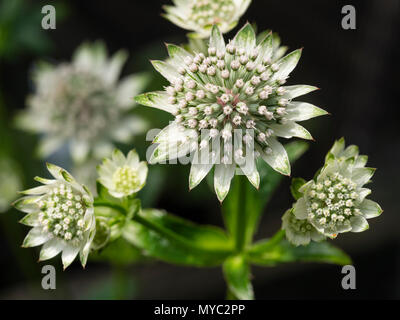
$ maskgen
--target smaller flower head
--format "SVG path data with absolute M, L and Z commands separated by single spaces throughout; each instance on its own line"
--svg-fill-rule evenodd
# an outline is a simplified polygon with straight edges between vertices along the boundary
M 349 232 L 361 232 L 367 230 L 369 227 L 367 219 L 379 216 L 383 211 L 377 203 L 365 198 L 371 193 L 371 189 L 363 188 L 364 184 L 368 183 L 376 169 L 364 167 L 367 161 L 367 156 L 359 155 L 358 151 L 358 147 L 353 145 L 345 148 L 345 143 L 343 138 L 333 144 L 332 149 L 327 153 L 325 164 L 318 175 L 312 180 L 304 184 L 299 190 L 303 195 L 294 206 L 293 212 L 296 217 L 301 220 L 307 219 L 318 231 L 329 237 L 334 238 L 340 233 Z
M 115 150 L 112 155 L 111 159 L 105 159 L 103 163 L 98 167 L 99 180 L 108 190 L 111 195 L 117 198 L 125 197 L 136 193 L 142 189 L 146 181 L 148 170 L 146 162 L 139 162 L 139 157 L 135 150 L 131 150 L 126 158 L 121 151 Z
M 296 218 L 294 214 L 292 209 L 288 209 L 282 218 L 282 229 L 285 230 L 286 237 L 288 241 L 297 246 L 302 245 L 308 245 L 311 240 L 318 242 L 324 240 L 325 236 L 319 232 L 318 232 L 316 228 L 305 219 L 301 220 Z
M 233 29 L 237 24 L 240 18 L 247 9 L 251 2 L 251 0 L 189 0 L 185 1 L 179 0 L 173 0 L 175 6 L 163 6 L 166 12 L 164 15 L 169 21 L 184 29 L 193 31 L 197 38 L 205 38 L 210 35 L 212 26 L 215 24 L 221 29 L 221 32 L 225 33 Z M 216 52 L 211 52 L 215 55 Z
M 20 221 L 23 224 L 33 227 L 23 241 L 23 247 L 31 247 L 38 246 L 43 244 L 40 254 L 40 260 L 46 260 L 52 258 L 62 251 L 62 260 L 64 269 L 70 265 L 79 253 L 82 266 L 85 266 L 93 238 L 96 231 L 96 226 L 93 205 L 93 198 L 89 190 L 85 187 L 76 182 L 74 178 L 65 170 L 52 164 L 47 165 L 49 171 L 55 179 L 50 180 L 37 177 L 35 179 L 45 185 L 21 192 L 27 196 L 16 201 L 14 204 L 17 209 L 28 214 Z

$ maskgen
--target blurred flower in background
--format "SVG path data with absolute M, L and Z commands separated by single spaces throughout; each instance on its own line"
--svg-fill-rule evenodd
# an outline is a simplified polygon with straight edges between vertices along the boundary
M 89 158 L 100 159 L 110 154 L 113 149 L 113 142 L 130 143 L 134 135 L 144 132 L 147 126 L 143 118 L 129 114 L 134 104 L 133 97 L 141 91 L 148 82 L 147 76 L 143 74 L 128 76 L 120 81 L 118 79 L 122 68 L 127 58 L 127 54 L 123 51 L 119 51 L 110 58 L 107 57 L 107 51 L 105 45 L 99 41 L 94 43 L 85 43 L 77 49 L 71 63 L 63 63 L 57 66 L 44 63 L 39 64 L 34 73 L 33 79 L 36 91 L 27 100 L 28 108 L 17 117 L 17 125 L 22 129 L 43 135 L 38 150 L 40 156 L 45 158 L 56 151 L 62 146 L 68 144 L 73 162 L 77 164 L 82 163 Z
M 0 213 L 4 212 L 8 210 L 12 201 L 16 199 L 18 191 L 21 190 L 22 186 L 20 174 L 18 169 L 16 166 L 15 162 L 11 160 L 6 157 L 0 156 Z
M 190 36 L 197 38 L 205 38 L 209 36 L 213 25 L 216 24 L 220 29 L 223 34 L 233 29 L 237 24 L 240 18 L 247 9 L 251 2 L 251 0 L 173 0 L 174 6 L 168 5 L 164 6 L 165 12 L 164 17 L 181 28 L 193 31 Z

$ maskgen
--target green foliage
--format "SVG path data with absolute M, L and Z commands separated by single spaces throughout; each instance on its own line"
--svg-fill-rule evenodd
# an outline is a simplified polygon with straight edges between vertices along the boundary
M 89 256 L 92 261 L 106 261 L 111 263 L 114 265 L 119 265 L 123 266 L 131 264 L 145 259 L 142 254 L 140 249 L 137 248 L 122 238 L 118 238 L 117 240 L 111 242 L 103 249 L 97 251 Z
M 40 4 L 30 2 L 21 0 L 5 0 L 0 2 L 0 58 L 14 59 L 24 53 L 28 53 L 42 54 L 51 48 L 51 42 L 46 33 L 40 27 L 42 17 Z M 56 4 L 51 4 L 56 7 L 57 17 L 57 22 L 61 21 L 67 13 L 67 8 L 64 2 L 59 2 Z

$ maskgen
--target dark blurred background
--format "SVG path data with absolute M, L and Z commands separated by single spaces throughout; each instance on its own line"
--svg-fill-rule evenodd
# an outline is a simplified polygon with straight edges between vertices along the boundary
M 370 230 L 359 234 L 346 233 L 335 240 L 335 244 L 352 256 L 357 272 L 357 289 L 345 291 L 341 287 L 341 267 L 321 264 L 300 264 L 284 265 L 273 268 L 253 268 L 253 282 L 257 299 L 299 299 L 318 298 L 373 299 L 400 298 L 400 218 L 397 191 L 399 181 L 400 143 L 397 93 L 399 85 L 398 74 L 400 7 L 399 0 L 328 1 L 312 0 L 254 0 L 239 24 L 256 21 L 259 31 L 270 28 L 280 34 L 283 44 L 292 49 L 304 47 L 303 57 L 287 84 L 309 84 L 322 88 L 303 99 L 329 111 L 333 115 L 309 121 L 305 125 L 316 139 L 308 151 L 295 165 L 292 174 L 309 180 L 322 163 L 325 155 L 335 139 L 345 135 L 347 143 L 357 144 L 363 154 L 369 154 L 369 166 L 378 168 L 373 181 L 371 198 L 381 204 L 385 212 L 378 218 L 370 220 Z M 3 152 L 7 152 L 19 168 L 23 187 L 31 187 L 34 175 L 45 175 L 44 161 L 35 157 L 34 152 L 37 137 L 15 130 L 12 121 L 14 115 L 25 107 L 25 97 L 33 90 L 30 75 L 36 61 L 43 60 L 54 62 L 69 61 L 75 48 L 85 40 L 104 39 L 111 53 L 123 47 L 129 51 L 130 57 L 123 73 L 146 71 L 152 72 L 153 80 L 148 90 L 158 89 L 166 83 L 151 67 L 148 59 L 165 59 L 166 52 L 163 42 L 185 43 L 185 32 L 161 17 L 161 5 L 170 1 L 108 1 L 104 0 L 42 1 L 0 0 L 1 11 L 7 1 L 18 3 L 17 10 L 10 15 L 0 11 L 0 142 Z M 131 252 L 133 264 L 114 267 L 105 262 L 91 262 L 84 271 L 76 262 L 66 271 L 62 273 L 59 258 L 50 261 L 57 269 L 57 291 L 43 291 L 40 286 L 42 263 L 36 263 L 38 251 L 34 249 L 21 249 L 20 244 L 28 229 L 16 223 L 23 214 L 11 210 L 0 215 L 0 299 L 53 298 L 79 299 L 114 298 L 172 298 L 215 299 L 224 298 L 226 289 L 220 268 L 201 269 L 173 266 L 141 259 L 136 252 Z M 192 191 L 188 191 L 189 166 L 169 166 L 150 167 L 152 181 L 145 196 L 145 205 L 164 209 L 200 223 L 222 225 L 220 206 L 215 195 L 205 182 Z M 289 187 L 290 180 L 286 178 L 267 207 L 256 238 L 264 238 L 272 235 L 280 226 L 281 215 L 292 203 Z M 57 30 L 41 30 L 41 7 L 46 4 L 55 4 L 57 12 Z M 169 116 L 152 108 L 138 107 L 136 111 L 151 121 L 153 127 L 161 128 L 168 123 Z M 357 30 L 343 30 L 341 26 L 341 9 L 346 3 L 356 7 Z M 144 158 L 148 144 L 143 137 L 138 137 L 132 146 L 126 146 L 125 150 L 135 146 Z M 232 37 L 237 29 L 227 36 Z

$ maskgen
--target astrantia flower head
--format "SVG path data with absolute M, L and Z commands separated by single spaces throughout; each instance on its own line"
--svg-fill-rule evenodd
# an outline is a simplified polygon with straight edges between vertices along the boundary
M 193 37 L 205 38 L 209 36 L 213 25 L 217 25 L 223 34 L 233 29 L 237 24 L 240 18 L 247 9 L 251 2 L 251 0 L 173 0 L 175 6 L 164 6 L 166 13 L 164 16 L 173 23 L 184 29 L 194 31 Z
M 117 198 L 125 197 L 136 193 L 142 189 L 146 181 L 148 170 L 146 162 L 140 162 L 139 157 L 135 150 L 131 150 L 126 158 L 121 151 L 115 150 L 112 155 L 111 159 L 105 159 L 103 163 L 98 168 L 99 180 L 108 190 L 111 195 Z
M 78 48 L 71 63 L 64 63 L 57 66 L 43 65 L 37 69 L 33 79 L 37 91 L 27 101 L 29 109 L 21 114 L 18 120 L 20 127 L 43 135 L 39 151 L 40 155 L 45 157 L 54 152 L 65 143 L 69 144 L 72 157 L 76 162 L 80 162 L 90 155 L 96 158 L 102 158 L 109 155 L 113 149 L 112 141 L 127 143 L 134 135 L 143 132 L 147 124 L 142 119 L 126 114 L 134 104 L 133 97 L 145 86 L 147 78 L 143 75 L 129 76 L 118 83 L 119 74 L 127 58 L 126 52 L 121 51 L 108 59 L 106 49 L 103 43 L 97 42 L 93 44 L 84 44 Z
M 316 228 L 305 219 L 303 220 L 297 219 L 293 213 L 293 209 L 288 209 L 282 218 L 282 229 L 285 230 L 286 237 L 288 241 L 297 246 L 300 245 L 305 245 L 309 244 L 311 240 L 318 242 L 324 240 L 325 236 L 316 230 Z
M 320 232 L 329 237 L 334 238 L 340 233 L 349 232 L 361 232 L 367 230 L 369 226 L 367 219 L 379 216 L 383 211 L 377 203 L 366 198 L 372 191 L 362 186 L 370 181 L 370 180 L 376 169 L 366 167 L 367 156 L 359 155 L 357 146 L 352 145 L 346 148 L 343 138 L 336 142 L 326 157 L 325 165 L 317 176 L 312 180 L 303 185 L 299 190 L 303 195 L 294 206 L 293 213 L 297 218 L 302 220 L 306 219 L 310 223 Z
M 214 186 L 218 197 L 222 202 L 228 192 L 236 168 L 238 165 L 256 188 L 259 184 L 259 176 L 254 161 L 259 156 L 280 173 L 290 175 L 290 166 L 286 151 L 276 137 L 290 138 L 295 137 L 312 139 L 309 132 L 295 122 L 326 114 L 324 110 L 307 103 L 291 101 L 295 98 L 317 89 L 311 86 L 283 86 L 290 73 L 295 67 L 301 55 L 301 50 L 296 50 L 274 63 L 271 62 L 273 51 L 272 34 L 268 34 L 258 45 L 254 31 L 250 24 L 246 24 L 237 34 L 233 40 L 226 44 L 218 28 L 214 25 L 208 49 L 209 54 L 192 54 L 175 45 L 167 45 L 170 57 L 169 62 L 153 61 L 154 66 L 171 84 L 163 91 L 148 93 L 135 98 L 139 103 L 169 112 L 175 116 L 175 120 L 156 137 L 154 142 L 159 144 L 154 151 L 150 161 L 152 163 L 179 158 L 194 151 L 194 159 L 202 159 L 202 161 L 192 161 L 190 177 L 190 188 L 195 188 L 215 164 Z M 222 145 L 216 143 L 222 139 Z
M 82 266 L 86 264 L 90 248 L 96 229 L 93 205 L 93 197 L 86 187 L 81 185 L 65 170 L 49 163 L 47 166 L 54 179 L 50 180 L 37 177 L 35 179 L 45 185 L 21 192 L 27 196 L 16 201 L 14 204 L 17 209 L 28 214 L 19 222 L 26 225 L 33 227 L 23 241 L 23 247 L 31 247 L 38 246 L 43 244 L 40 254 L 40 260 L 44 260 L 51 259 L 62 251 L 62 260 L 64 269 L 70 265 L 79 253 Z

